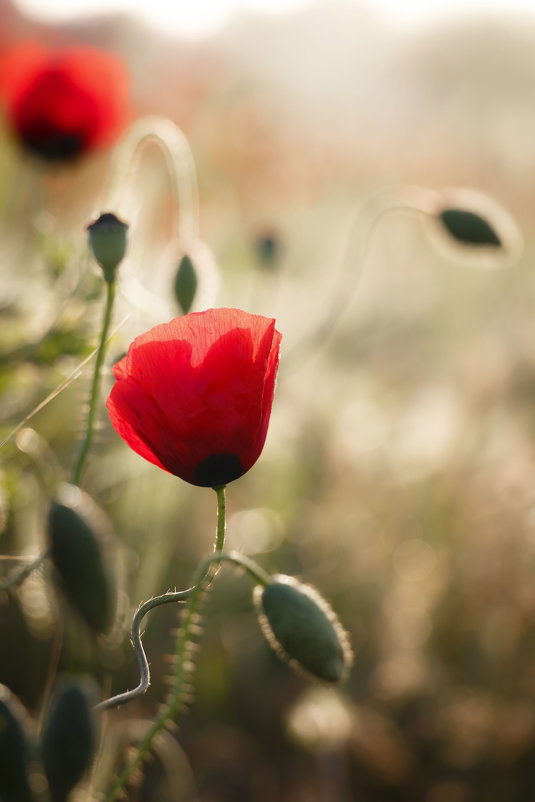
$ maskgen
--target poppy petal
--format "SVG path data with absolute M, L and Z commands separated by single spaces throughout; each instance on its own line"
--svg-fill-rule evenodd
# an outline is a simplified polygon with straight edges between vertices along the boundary
M 275 320 L 233 309 L 215 309 L 187 315 L 156 327 L 135 339 L 126 355 L 113 367 L 116 381 L 107 403 L 112 425 L 134 451 L 160 467 L 194 484 L 203 485 L 222 484 L 233 480 L 247 471 L 259 457 L 265 441 L 274 393 L 281 335 L 275 329 Z

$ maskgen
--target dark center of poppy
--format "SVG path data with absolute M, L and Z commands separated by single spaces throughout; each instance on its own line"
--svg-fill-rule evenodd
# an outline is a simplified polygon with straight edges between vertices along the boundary
M 240 460 L 236 454 L 221 453 L 211 455 L 200 462 L 197 466 L 195 472 L 195 484 L 207 487 L 217 487 L 228 483 L 240 477 L 244 472 Z
M 77 134 L 52 129 L 46 125 L 41 126 L 37 125 L 28 130 L 23 133 L 23 143 L 28 150 L 46 161 L 53 162 L 67 162 L 73 160 L 80 155 L 84 148 L 84 142 L 82 137 Z

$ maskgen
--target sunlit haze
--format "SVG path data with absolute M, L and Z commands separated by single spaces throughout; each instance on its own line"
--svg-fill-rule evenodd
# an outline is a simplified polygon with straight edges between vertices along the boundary
M 199 0 L 195 3 L 188 1 L 153 0 L 149 3 L 141 3 L 137 0 L 79 0 L 74 4 L 69 0 L 17 0 L 17 5 L 24 13 L 44 21 L 58 22 L 82 16 L 113 12 L 128 12 L 151 25 L 167 32 L 191 36 L 207 36 L 216 31 L 233 13 L 241 10 L 267 14 L 290 13 L 312 4 L 313 0 Z M 434 21 L 441 17 L 479 12 L 491 13 L 497 11 L 519 11 L 535 13 L 535 0 L 346 0 L 347 3 L 369 8 L 389 22 L 393 27 L 406 28 Z

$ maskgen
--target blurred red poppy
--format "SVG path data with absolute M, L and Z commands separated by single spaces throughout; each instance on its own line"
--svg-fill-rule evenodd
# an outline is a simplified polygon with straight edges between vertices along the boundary
M 21 143 L 29 151 L 48 162 L 71 162 L 97 147 L 108 144 L 119 131 L 126 119 L 129 87 L 129 76 L 125 65 L 112 54 L 88 47 L 75 47 L 59 50 L 48 50 L 36 43 L 24 43 L 7 52 L 0 63 L 0 92 L 5 108 L 7 123 Z
M 195 485 L 209 487 L 221 486 L 242 476 L 258 459 L 265 441 L 272 405 L 279 358 L 280 333 L 275 330 L 275 320 L 234 309 L 213 309 L 198 313 L 191 313 L 154 328 L 134 340 L 127 354 L 114 367 L 116 382 L 106 402 L 112 425 L 133 450 L 154 464 Z

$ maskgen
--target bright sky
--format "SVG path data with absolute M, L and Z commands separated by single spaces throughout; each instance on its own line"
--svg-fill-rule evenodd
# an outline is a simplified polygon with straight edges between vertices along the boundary
M 310 4 L 313 0 L 147 0 L 75 0 L 24 0 L 15 0 L 22 11 L 40 19 L 55 21 L 70 19 L 76 16 L 113 11 L 129 11 L 154 26 L 168 32 L 175 31 L 183 35 L 204 36 L 213 33 L 233 11 L 240 9 L 268 14 L 291 12 Z M 480 10 L 485 12 L 500 11 L 527 11 L 535 14 L 535 0 L 345 0 L 347 2 L 371 7 L 390 21 L 393 26 L 405 28 L 436 20 L 440 16 L 465 14 Z

